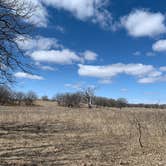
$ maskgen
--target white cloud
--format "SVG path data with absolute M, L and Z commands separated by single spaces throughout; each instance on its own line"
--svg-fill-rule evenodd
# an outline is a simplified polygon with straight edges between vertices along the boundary
M 13 75 L 18 78 L 23 78 L 35 80 L 43 80 L 44 78 L 40 76 L 27 73 L 23 72 L 18 72 Z
M 109 80 L 110 82 L 112 78 L 120 74 L 125 74 L 133 76 L 137 78 L 139 83 L 146 83 L 148 82 L 147 79 L 152 81 L 149 81 L 149 83 L 162 80 L 163 76 L 161 71 L 155 68 L 151 65 L 135 64 L 128 64 L 116 63 L 118 64 L 114 64 L 107 66 L 97 66 L 85 65 L 79 64 L 79 68 L 78 71 L 79 75 L 84 76 L 95 77 L 101 79 L 101 83 L 106 81 L 106 84 Z
M 159 52 L 166 51 L 166 40 L 161 40 L 157 41 L 157 42 L 153 44 L 152 49 L 155 51 Z
M 16 42 L 18 43 L 19 48 L 25 51 L 26 53 L 26 55 L 30 56 L 32 59 L 39 63 L 40 62 L 50 62 L 60 64 L 71 64 L 75 62 L 83 63 L 85 61 L 95 61 L 98 55 L 96 53 L 89 50 L 87 50 L 82 53 L 77 53 L 71 50 L 64 47 L 63 45 L 59 44 L 58 40 L 54 38 L 50 38 L 46 37 L 38 36 L 31 38 L 29 36 L 25 37 L 23 36 L 19 36 L 16 38 Z M 47 66 L 40 66 L 42 70 L 43 69 L 47 70 L 51 70 L 53 69 Z
M 50 66 L 43 65 L 38 62 L 36 62 L 35 65 L 39 68 L 43 70 L 54 71 L 55 71 L 55 68 L 54 68 Z
M 84 52 L 83 55 L 85 60 L 92 61 L 96 60 L 98 55 L 94 52 L 88 50 Z
M 109 0 L 27 0 L 27 2 L 30 2 L 35 8 L 35 10 L 29 20 L 32 23 L 36 26 L 39 27 L 47 27 L 49 15 L 48 17 L 48 11 L 47 6 L 49 6 L 53 7 L 57 9 L 61 9 L 69 12 L 75 17 L 80 20 L 85 21 L 91 21 L 92 23 L 96 23 L 100 25 L 101 27 L 110 29 L 112 24 L 112 18 L 111 14 L 107 9 L 107 8 L 109 4 Z M 22 0 L 20 0 L 20 2 L 25 2 Z
M 52 67 L 50 66 L 43 66 L 45 65 L 39 67 L 43 70 L 54 71 L 56 70 Z
M 60 48 L 63 47 L 59 44 L 57 39 L 53 38 L 44 37 L 40 36 L 35 36 L 37 37 L 32 38 L 28 36 L 29 37 L 19 36 L 16 38 L 16 42 L 17 42 L 19 47 L 24 50 L 26 51 L 41 50 L 47 50 L 53 48 Z
M 150 37 L 158 35 L 166 32 L 166 27 L 164 23 L 165 19 L 165 16 L 161 13 L 154 13 L 144 10 L 135 10 L 128 15 L 121 18 L 121 23 L 124 28 L 126 28 L 126 29 L 130 35 L 135 37 L 150 36 Z
M 77 55 L 76 54 L 76 53 L 68 49 L 64 49 L 62 50 L 44 50 L 34 51 L 31 55 L 30 53 L 31 58 L 35 60 L 35 61 L 42 62 L 50 62 L 60 64 L 72 64 L 74 62 L 81 62 L 82 59 Z
M 64 47 L 63 45 L 59 44 L 58 40 L 54 38 L 43 37 L 41 36 L 37 36 L 33 38 L 21 36 L 19 36 L 16 39 L 17 44 L 18 42 L 18 46 L 23 50 L 27 52 L 25 53 L 31 57 L 31 58 L 37 62 L 50 62 L 60 64 L 71 64 L 75 62 L 77 62 L 81 63 L 85 61 L 95 61 L 98 55 L 96 53 L 89 50 L 86 51 L 82 53 L 77 53 L 71 50 Z M 44 70 L 53 70 L 53 69 L 47 66 L 39 66 Z
M 161 71 L 166 72 L 166 66 L 163 66 L 159 68 L 160 70 Z
M 166 80 L 166 76 L 158 76 L 156 77 L 147 77 L 141 78 L 137 81 L 140 83 L 146 84 L 150 83 L 159 82 L 165 82 Z
M 118 64 L 114 64 L 107 66 L 99 66 L 81 65 L 80 63 L 79 68 L 79 74 L 84 76 L 91 76 L 95 77 L 102 78 L 112 77 L 122 73 L 129 74 L 127 75 L 142 76 L 147 74 L 154 75 L 160 75 L 160 72 L 157 72 L 154 67 L 150 65 L 136 64 L 128 64 L 116 63 Z
M 109 0 L 42 0 L 43 3 L 49 6 L 56 8 L 65 10 L 72 13 L 75 17 L 83 21 L 87 20 L 91 20 L 92 22 L 100 24 L 103 27 L 109 27 L 112 23 L 112 18 L 110 12 L 106 9 L 109 3 Z

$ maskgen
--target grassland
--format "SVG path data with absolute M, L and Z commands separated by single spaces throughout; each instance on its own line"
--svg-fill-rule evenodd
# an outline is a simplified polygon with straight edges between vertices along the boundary
M 166 166 L 166 110 L 158 110 L 138 108 L 125 108 L 121 110 L 114 108 L 94 108 L 90 110 L 86 108 L 73 109 L 56 106 L 56 103 L 50 102 L 39 103 L 40 106 L 30 107 L 0 107 L 0 165 L 27 166 L 38 166 L 42 165 L 46 166 L 55 165 L 59 166 L 63 165 L 72 166 L 122 166 Z M 139 146 L 142 142 L 143 147 Z

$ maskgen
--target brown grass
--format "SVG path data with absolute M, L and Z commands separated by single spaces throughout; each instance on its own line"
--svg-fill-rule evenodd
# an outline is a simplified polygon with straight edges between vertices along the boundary
M 138 108 L 125 108 L 121 110 L 113 108 L 96 108 L 91 110 L 85 109 L 87 108 L 74 109 L 59 107 L 54 102 L 40 102 L 38 107 L 0 107 L 0 165 L 10 165 L 31 166 L 42 165 L 47 166 L 51 165 L 96 166 L 115 166 L 125 165 L 136 166 L 165 166 L 166 164 L 166 110 L 158 110 Z M 143 148 L 140 147 L 139 140 L 140 135 L 138 122 L 140 125 L 141 133 L 141 141 Z

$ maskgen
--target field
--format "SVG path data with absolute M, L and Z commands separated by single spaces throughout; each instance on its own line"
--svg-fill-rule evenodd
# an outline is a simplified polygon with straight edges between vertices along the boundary
M 16 166 L 38 166 L 42 165 L 46 166 L 55 165 L 59 166 L 63 165 L 72 166 L 123 166 L 166 166 L 166 110 L 161 110 L 138 108 L 122 108 L 121 110 L 114 108 L 94 108 L 90 110 L 86 108 L 66 108 L 57 106 L 57 104 L 52 102 L 40 103 L 36 106 L 32 107 L 2 106 L 0 108 L 0 165 L 5 166 L 11 165 Z

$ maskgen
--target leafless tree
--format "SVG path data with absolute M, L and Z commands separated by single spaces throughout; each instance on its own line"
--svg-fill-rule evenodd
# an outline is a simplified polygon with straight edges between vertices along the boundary
M 38 97 L 37 96 L 35 92 L 31 91 L 27 93 L 25 97 L 25 104 L 28 105 L 33 105 L 35 100 L 37 100 Z
M 118 98 L 120 99 L 117 99 L 116 103 L 117 101 L 117 108 L 118 106 L 121 110 L 122 107 L 126 107 L 128 104 L 128 103 L 127 99 L 123 98 Z
M 23 103 L 25 99 L 25 94 L 22 92 L 16 92 L 15 95 L 15 99 L 18 104 L 21 105 L 21 103 Z
M 89 88 L 85 89 L 84 95 L 88 103 L 88 107 L 91 108 L 92 108 L 92 99 L 94 96 L 95 88 L 91 87 L 87 87 Z
M 6 86 L 2 86 L 1 84 L 0 89 L 0 104 L 2 105 L 9 104 L 11 101 L 12 96 L 12 92 L 10 88 Z
M 21 0 L 0 0 L 0 84 L 10 83 L 13 82 L 13 72 L 19 69 L 20 69 L 25 72 L 29 72 L 29 65 L 25 64 L 25 57 L 23 52 L 19 47 L 17 43 L 18 40 L 22 40 L 18 37 L 23 36 L 24 36 L 30 33 L 32 28 L 32 24 L 28 21 L 32 15 L 36 7 L 27 1 Z
M 71 93 L 57 94 L 56 99 L 56 100 L 60 106 L 71 107 L 80 107 L 80 104 L 83 96 L 81 92 L 77 92 L 75 93 Z

